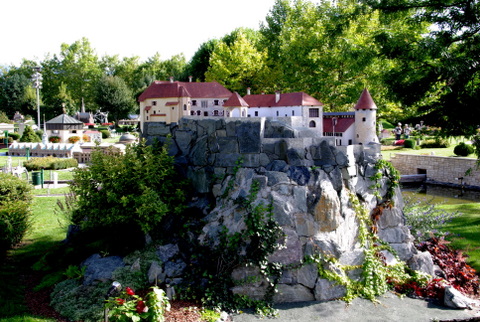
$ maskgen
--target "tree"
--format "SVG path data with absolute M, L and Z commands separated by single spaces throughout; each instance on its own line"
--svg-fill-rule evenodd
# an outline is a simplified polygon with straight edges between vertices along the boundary
M 97 83 L 95 102 L 104 110 L 109 112 L 109 113 L 117 125 L 119 120 L 125 118 L 133 111 L 134 105 L 133 96 L 131 91 L 126 84 L 124 80 L 116 76 L 105 76 Z
M 446 133 L 452 135 L 473 135 L 477 131 L 480 114 L 480 78 L 479 74 L 480 66 L 480 7 L 477 0 L 454 1 L 444 0 L 400 0 L 396 1 L 378 0 L 363 0 L 371 7 L 382 11 L 386 17 L 396 19 L 399 13 L 403 14 L 402 19 L 407 22 L 421 21 L 432 25 L 430 32 L 414 42 L 404 43 L 400 37 L 387 37 L 381 34 L 379 39 L 384 45 L 382 54 L 387 55 L 397 60 L 397 68 L 392 69 L 389 78 L 399 100 L 408 105 L 415 105 L 424 120 L 431 124 L 435 123 L 443 128 Z
M 214 39 L 208 41 L 201 44 L 186 67 L 186 76 L 192 76 L 193 80 L 202 82 L 205 81 L 205 75 L 210 65 L 210 58 L 212 53 L 217 45 L 219 41 Z
M 254 43 L 248 39 L 242 30 L 236 34 L 236 39 L 231 41 L 229 46 L 224 40 L 218 44 L 212 53 L 210 60 L 210 66 L 205 74 L 206 81 L 217 81 L 221 83 L 230 90 L 245 94 L 248 87 L 255 89 L 261 81 L 261 76 L 266 67 L 266 53 L 257 50 Z
M 30 126 L 26 126 L 22 135 L 19 141 L 22 142 L 41 142 L 41 139 Z
M 93 151 L 90 167 L 75 170 L 74 175 L 72 189 L 77 198 L 77 207 L 73 214 L 73 223 L 81 225 L 85 228 L 112 227 L 116 225 L 126 225 L 132 227 L 139 227 L 144 233 L 148 233 L 157 226 L 166 214 L 178 214 L 183 210 L 185 201 L 184 190 L 173 167 L 173 157 L 169 156 L 165 147 L 160 147 L 156 144 L 147 146 L 144 141 L 136 145 L 128 145 L 124 154 L 105 154 L 100 150 Z

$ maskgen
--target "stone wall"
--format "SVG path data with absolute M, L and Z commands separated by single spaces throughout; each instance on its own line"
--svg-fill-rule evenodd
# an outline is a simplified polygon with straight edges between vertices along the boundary
M 440 183 L 460 184 L 460 181 L 455 178 L 463 177 L 463 184 L 471 186 L 480 186 L 480 171 L 476 169 L 476 159 L 457 157 L 447 157 L 428 155 L 418 155 L 398 153 L 392 157 L 391 162 L 394 166 L 402 175 L 417 174 L 426 174 L 428 181 L 432 181 Z M 470 176 L 465 176 L 466 171 L 473 168 L 473 170 Z
M 380 155 L 380 144 L 334 147 L 333 140 L 309 135 L 309 131 L 296 129 L 276 119 L 258 118 L 226 118 L 204 119 L 184 118 L 178 124 L 146 123 L 143 135 L 150 143 L 155 140 L 170 141 L 170 153 L 174 155 L 177 163 L 192 182 L 198 194 L 197 199 L 210 198 L 208 202 L 202 203 L 205 225 L 198 240 L 217 240 L 223 226 L 228 228 L 229 234 L 245 229 L 244 213 L 237 200 L 248 195 L 253 182 L 261 184 L 255 203 L 272 204 L 274 216 L 284 233 L 286 247 L 276 251 L 270 256 L 269 261 L 282 264 L 284 268 L 277 286 L 278 292 L 273 299 L 278 302 L 287 302 L 335 299 L 345 295 L 345 288 L 318 276 L 318 270 L 313 264 L 307 265 L 302 264 L 305 257 L 314 254 L 327 254 L 336 258 L 341 265 L 357 265 L 363 263 L 363 252 L 358 239 L 358 222 L 348 194 L 353 193 L 370 209 L 377 205 L 377 200 L 370 188 L 372 183 L 369 177 L 376 173 L 374 166 Z M 432 273 L 431 258 L 417 252 L 408 228 L 404 224 L 401 195 L 397 190 L 394 207 L 385 211 L 379 222 L 379 237 L 388 242 L 397 252 L 401 260 L 411 263 L 413 267 Z M 260 299 L 265 294 L 268 284 L 266 280 L 258 277 L 258 268 L 241 266 L 233 270 L 232 277 L 240 283 L 231 290 L 237 294 L 243 294 Z M 379 191 L 386 194 L 386 179 Z M 352 277 L 359 277 L 358 271 L 352 271 Z M 236 167 L 241 159 L 241 167 Z

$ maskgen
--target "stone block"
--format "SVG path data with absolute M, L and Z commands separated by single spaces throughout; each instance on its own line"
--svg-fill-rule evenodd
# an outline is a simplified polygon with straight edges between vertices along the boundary
M 316 299 L 315 298 L 312 291 L 306 287 L 299 284 L 293 285 L 281 284 L 277 284 L 277 292 L 275 294 L 273 299 L 274 303 L 296 302 L 313 301 Z
M 319 278 L 316 283 L 314 293 L 316 301 L 328 301 L 341 298 L 346 295 L 346 291 L 345 287 L 337 284 L 327 279 Z

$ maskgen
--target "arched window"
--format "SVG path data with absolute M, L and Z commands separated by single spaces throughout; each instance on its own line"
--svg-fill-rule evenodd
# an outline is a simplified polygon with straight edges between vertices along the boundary
M 316 122 L 312 120 L 311 122 L 310 120 L 309 127 L 311 128 L 315 128 L 316 126 Z

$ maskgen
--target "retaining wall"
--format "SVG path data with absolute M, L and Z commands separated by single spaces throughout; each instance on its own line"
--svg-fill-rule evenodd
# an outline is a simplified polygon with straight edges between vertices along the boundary
M 391 162 L 395 168 L 399 171 L 401 175 L 422 174 L 426 174 L 427 178 L 427 181 L 433 181 L 441 183 L 460 184 L 475 186 L 480 186 L 480 170 L 476 169 L 476 159 L 457 157 L 447 157 L 428 155 L 418 155 L 398 153 L 392 156 Z M 472 168 L 471 175 L 467 176 L 465 174 L 470 169 Z M 463 182 L 457 179 L 463 177 Z

